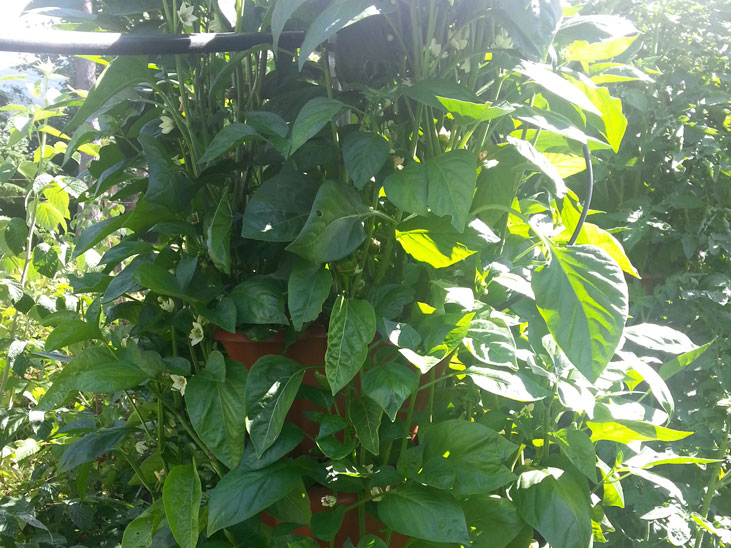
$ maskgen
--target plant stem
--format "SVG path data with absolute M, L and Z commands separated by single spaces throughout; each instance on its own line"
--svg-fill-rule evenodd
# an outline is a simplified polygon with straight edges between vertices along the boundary
M 154 439 L 146 424 L 134 400 L 130 394 L 128 390 L 123 390 L 128 399 L 137 417 L 141 424 L 148 439 L 151 441 Z
M 153 503 L 155 500 L 155 493 L 146 480 L 139 467 L 132 457 L 126 452 L 120 449 L 119 451 L 123 456 L 140 480 L 143 486 L 147 489 L 151 496 Z
M 711 466 L 711 477 L 707 486 L 707 490 L 703 500 L 700 515 L 705 520 L 709 514 L 712 501 L 716 491 L 719 487 L 719 478 L 722 467 L 729 445 L 729 429 L 731 426 L 731 419 L 727 424 L 725 431 L 722 431 L 722 439 L 719 445 L 718 456 L 719 462 L 715 463 Z M 695 543 L 694 548 L 700 548 L 702 543 L 705 531 L 697 524 L 698 536 Z

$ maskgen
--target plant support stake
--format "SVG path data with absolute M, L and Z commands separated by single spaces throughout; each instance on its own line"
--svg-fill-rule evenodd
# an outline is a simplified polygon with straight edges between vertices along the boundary
M 145 55 L 198 54 L 246 50 L 258 45 L 272 43 L 272 35 L 268 33 L 208 33 L 186 34 L 128 34 L 97 32 L 43 30 L 41 31 L 27 31 L 15 33 L 7 33 L 0 37 L 0 51 L 20 52 L 40 54 L 91 55 Z M 304 32 L 282 32 L 279 41 L 279 47 L 286 49 L 293 49 L 298 47 L 304 39 Z

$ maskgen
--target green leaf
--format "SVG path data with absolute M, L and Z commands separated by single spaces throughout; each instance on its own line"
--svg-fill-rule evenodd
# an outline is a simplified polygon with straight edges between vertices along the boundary
M 95 325 L 79 320 L 70 320 L 59 324 L 47 337 L 45 343 L 45 348 L 46 352 L 57 350 L 78 342 L 93 339 L 101 339 L 102 335 L 97 325 Z
M 624 508 L 624 495 L 621 483 L 618 479 L 620 475 L 616 472 L 612 472 L 612 469 L 599 458 L 597 461 L 597 466 L 600 470 L 602 474 L 603 490 L 602 504 L 605 506 L 612 506 L 622 508 Z
M 100 134 L 94 127 L 88 124 L 81 124 L 74 132 L 70 139 L 65 152 L 62 165 L 64 165 L 71 159 L 73 154 L 80 147 L 84 150 L 83 145 L 92 141 L 98 138 Z
M 275 503 L 265 511 L 282 522 L 299 524 L 309 526 L 312 518 L 312 513 L 311 502 L 303 482 L 301 480 L 297 487 L 286 496 Z
M 237 325 L 246 324 L 287 324 L 288 320 L 284 308 L 284 295 L 278 282 L 271 278 L 259 276 L 249 279 L 236 286 L 229 294 L 237 309 Z
M 244 453 L 246 398 L 247 371 L 244 366 L 236 362 L 225 360 L 224 378 L 216 380 L 208 369 L 203 373 L 198 373 L 188 380 L 185 392 L 185 401 L 192 426 L 200 438 L 217 459 L 231 469 L 238 465 Z
M 516 113 L 515 117 L 522 121 L 542 129 L 548 131 L 561 135 L 579 142 L 583 144 L 587 144 L 587 137 L 585 133 L 574 125 L 569 119 L 557 113 L 551 111 L 527 107 L 523 107 Z M 583 157 L 579 157 L 583 162 Z
M 84 463 L 95 459 L 116 448 L 126 436 L 137 430 L 126 426 L 118 426 L 96 431 L 88 434 L 78 441 L 68 446 L 60 458 L 58 468 L 60 472 L 67 472 Z
M 333 281 L 330 271 L 321 265 L 299 261 L 295 266 L 289 278 L 288 285 L 288 307 L 293 326 L 297 331 L 301 331 L 305 324 L 314 320 L 320 315 L 323 305 L 330 293 Z
M 237 310 L 234 301 L 229 297 L 223 297 L 216 305 L 213 309 L 205 307 L 197 307 L 196 312 L 203 317 L 212 323 L 231 333 L 235 332 L 236 328 Z
M 646 350 L 657 352 L 676 354 L 690 352 L 698 348 L 686 334 L 668 326 L 649 323 L 642 323 L 629 326 L 625 329 L 625 336 L 628 341 Z
M 148 374 L 135 363 L 119 358 L 112 350 L 104 346 L 93 346 L 79 352 L 74 359 L 63 368 L 56 378 L 52 386 L 38 404 L 38 410 L 50 410 L 63 401 L 67 393 L 72 390 L 88 392 L 114 392 L 121 390 L 133 388 L 148 378 Z
M 643 421 L 617 419 L 616 421 L 600 422 L 587 422 L 586 424 L 592 431 L 591 441 L 594 442 L 602 440 L 614 441 L 625 444 L 637 441 L 676 441 L 687 437 L 693 434 L 693 432 L 680 431 L 667 428 Z
M 591 223 L 584 223 L 576 241 L 577 244 L 586 244 L 595 246 L 604 250 L 621 267 L 623 271 L 637 278 L 640 277 L 638 271 L 631 263 L 620 243 L 613 235 L 598 226 Z M 567 237 L 572 234 L 579 221 L 580 213 L 573 205 L 567 195 L 563 201 L 563 207 L 561 213 L 561 219 L 566 228 Z
M 115 265 L 132 256 L 154 251 L 154 247 L 148 242 L 131 239 L 119 241 L 120 243 L 108 249 L 104 254 L 99 262 L 100 265 Z
M 376 326 L 375 314 L 369 302 L 362 300 L 350 300 L 341 295 L 334 304 L 330 320 L 328 334 L 328 344 L 325 359 L 326 376 L 333 395 L 350 382 L 362 367 L 368 354 L 368 346 L 375 336 Z
M 22 218 L 14 217 L 9 220 L 4 232 L 4 239 L 9 249 L 16 255 L 20 255 L 25 248 L 28 235 L 28 227 L 26 223 Z
M 254 516 L 286 496 L 296 488 L 301 480 L 298 472 L 284 461 L 279 461 L 269 466 L 255 470 L 248 470 L 239 468 L 231 471 L 220 480 L 211 494 L 209 504 L 207 533 L 209 536 L 222 529 L 242 522 Z
M 453 487 L 455 496 L 460 498 L 472 495 L 490 493 L 514 481 L 516 477 L 501 462 L 517 451 L 518 447 L 511 443 L 494 431 L 478 423 L 455 419 L 429 425 L 419 430 L 419 438 L 424 445 L 422 472 L 416 479 L 426 474 L 435 467 L 444 470 L 446 465 L 453 471 L 454 479 Z
M 586 95 L 581 88 L 574 85 L 565 78 L 549 69 L 546 65 L 542 65 L 525 60 L 514 69 L 518 72 L 526 76 L 548 91 L 569 102 L 591 113 L 601 116 L 603 114 Z
M 346 508 L 344 505 L 337 505 L 332 511 L 324 511 L 318 512 L 312 515 L 311 529 L 314 536 L 321 540 L 329 542 L 334 540 L 336 535 L 341 528 Z
M 232 214 L 228 194 L 224 192 L 218 205 L 213 218 L 208 228 L 206 244 L 207 242 L 208 255 L 218 269 L 226 274 L 230 273 L 230 239 L 232 224 Z
M 271 26 L 273 38 L 273 49 L 276 53 L 278 47 L 279 38 L 284 28 L 287 21 L 301 5 L 305 3 L 308 0 L 279 0 L 274 3 L 271 20 Z
M 555 433 L 555 438 L 558 442 L 562 454 L 566 456 L 577 468 L 584 475 L 593 482 L 597 481 L 596 469 L 597 461 L 595 450 L 591 440 L 587 434 L 582 431 L 573 429 L 562 429 Z
M 611 96 L 607 88 L 597 86 L 587 78 L 578 79 L 569 77 L 571 81 L 576 88 L 581 89 L 584 93 L 601 113 L 600 117 L 604 125 L 604 130 L 603 134 L 607 141 L 615 152 L 619 152 L 619 148 L 627 126 L 627 120 L 623 113 L 621 100 Z
M 518 369 L 516 358 L 516 344 L 511 330 L 500 317 L 492 317 L 483 313 L 474 318 L 470 324 L 469 331 L 463 342 L 465 346 L 473 356 L 481 362 L 486 364 L 507 367 L 514 369 Z
M 311 178 L 288 170 L 282 170 L 276 175 L 264 181 L 249 199 L 242 220 L 242 237 L 263 241 L 282 242 L 290 242 L 300 233 L 310 213 L 314 199 L 319 187 L 319 183 Z
M 301 71 L 309 55 L 323 42 L 327 40 L 343 28 L 368 16 L 380 13 L 373 5 L 373 0 L 340 0 L 325 7 L 311 24 L 308 29 L 298 55 L 298 64 Z
M 350 133 L 344 140 L 342 147 L 342 153 L 345 166 L 356 187 L 361 190 L 371 178 L 379 172 L 389 158 L 389 144 L 383 137 L 374 133 L 362 132 Z
M 479 388 L 502 397 L 519 401 L 527 402 L 540 400 L 550 396 L 549 392 L 528 377 L 521 373 L 510 372 L 502 370 L 478 366 L 473 366 L 468 368 L 465 372 Z
M 122 540 L 121 548 L 151 548 L 152 540 L 153 533 L 157 530 L 160 523 L 165 517 L 163 504 L 161 499 L 158 499 L 139 516 L 130 522 L 125 529 Z
M 398 170 L 388 176 L 383 183 L 387 198 L 397 207 L 404 211 L 421 215 L 427 215 L 428 211 L 427 198 L 428 181 L 426 165 L 416 162 L 411 162 L 404 169 Z
M 176 277 L 166 269 L 156 264 L 141 264 L 136 268 L 132 274 L 132 280 L 141 286 L 161 295 L 180 298 L 186 298 L 187 296 Z
M 650 390 L 657 401 L 668 414 L 672 415 L 675 409 L 675 405 L 673 397 L 666 383 L 655 369 L 631 353 L 620 352 L 619 355 L 624 359 L 631 369 L 628 374 L 636 379 L 637 385 L 643 381 L 647 384 Z M 634 387 L 630 389 L 634 390 Z
M 42 241 L 34 247 L 32 257 L 33 265 L 37 272 L 48 278 L 53 278 L 55 275 L 63 266 L 56 252 L 52 247 Z
M 667 380 L 682 370 L 697 359 L 699 357 L 716 341 L 714 340 L 700 347 L 688 352 L 686 352 L 665 363 L 660 367 L 659 374 L 663 380 Z
M 411 86 L 400 88 L 403 95 L 423 104 L 444 112 L 447 108 L 442 104 L 442 98 L 447 98 L 465 102 L 479 103 L 480 99 L 470 90 L 466 86 L 458 84 L 450 80 L 440 79 L 435 80 L 419 80 Z
M 479 103 L 438 96 L 437 99 L 450 113 L 482 122 L 490 120 L 506 115 L 515 109 L 509 105 L 492 106 L 489 102 L 483 103 Z
M 172 161 L 169 153 L 161 141 L 157 140 L 150 135 L 138 135 L 138 140 L 142 147 L 143 153 L 149 164 L 148 186 L 144 196 L 147 203 L 161 206 L 173 211 L 182 211 L 190 201 L 197 187 L 188 178 L 180 166 Z
M 306 142 L 317 134 L 338 112 L 346 106 L 343 103 L 337 100 L 324 97 L 315 97 L 307 102 L 302 108 L 296 118 L 292 128 L 291 145 L 289 152 L 289 157 Z
M 535 470 L 523 473 L 520 477 L 515 489 L 511 492 L 514 503 L 522 518 L 542 535 L 551 546 L 566 548 L 586 548 L 591 545 L 592 540 L 589 493 L 567 473 L 560 469 L 550 468 L 546 470 Z
M 302 230 L 294 241 L 288 245 L 286 249 L 301 256 L 310 262 L 317 263 L 331 262 L 345 257 L 355 250 L 366 239 L 362 221 L 371 215 L 370 211 L 361 201 L 358 194 L 352 187 L 326 180 L 321 186 L 317 193 L 308 218 Z
M 627 286 L 620 268 L 606 252 L 592 246 L 579 245 L 569 248 L 558 248 L 551 245 L 551 262 L 535 273 L 532 282 L 538 308 L 555 340 L 571 362 L 593 383 L 597 380 L 612 357 L 620 341 L 628 311 L 628 301 Z
M 526 525 L 511 502 L 505 498 L 500 498 L 483 495 L 469 497 L 463 506 L 468 526 L 470 527 L 472 540 L 471 547 L 476 548 L 505 548 L 509 546 L 512 540 L 517 537 Z
M 36 223 L 40 226 L 48 231 L 56 231 L 60 225 L 65 231 L 67 224 L 66 223 L 64 214 L 57 209 L 50 201 L 44 201 L 37 204 L 36 209 Z
M 562 8 L 560 0 L 545 0 L 537 3 L 529 0 L 498 0 L 495 5 L 497 19 L 508 32 L 516 48 L 533 58 L 545 58 L 547 52 L 559 27 L 562 17 Z
M 72 258 L 77 257 L 100 242 L 109 235 L 123 227 L 127 219 L 129 214 L 124 214 L 95 223 L 84 230 L 77 239 Z
M 83 103 L 65 128 L 66 133 L 89 119 L 94 117 L 112 96 L 139 83 L 150 81 L 151 74 L 148 68 L 148 60 L 146 56 L 119 56 L 108 65 L 97 79 Z
M 390 362 L 383 365 L 369 369 L 363 377 L 362 382 L 363 393 L 379 405 L 384 410 L 391 421 L 395 421 L 397 413 L 406 400 L 417 388 L 419 376 L 417 371 L 401 365 L 397 362 Z
M 424 262 L 435 268 L 443 268 L 456 263 L 476 253 L 476 242 L 471 240 L 467 234 L 459 234 L 446 219 L 433 216 L 417 216 L 406 220 L 398 225 L 395 231 L 396 238 L 406 252 L 418 261 Z
M 590 43 L 584 40 L 579 40 L 567 45 L 565 49 L 567 61 L 575 61 L 588 63 L 592 63 L 601 60 L 610 59 L 621 54 L 629 48 L 639 35 L 639 33 L 633 36 L 624 36 L 602 41 Z
M 368 534 L 361 538 L 358 543 L 357 548 L 389 548 L 386 544 L 381 538 L 371 534 Z
M 452 224 L 459 233 L 464 230 L 475 190 L 476 180 L 476 158 L 471 152 L 464 150 L 455 150 L 437 155 L 426 162 L 428 181 L 427 204 L 433 213 L 439 216 L 450 215 Z
M 240 144 L 246 139 L 251 137 L 260 138 L 260 136 L 254 128 L 242 123 L 236 122 L 228 125 L 218 132 L 207 147 L 203 155 L 199 160 L 199 164 L 204 164 L 214 160 L 227 152 L 236 145 Z
M 552 191 L 555 196 L 559 198 L 563 197 L 567 193 L 567 188 L 556 167 L 528 141 L 515 138 L 509 135 L 507 139 L 510 144 L 514 146 L 518 153 L 541 172 L 546 175 L 553 184 Z
M 277 439 L 282 429 L 287 414 L 296 396 L 304 376 L 305 370 L 299 363 L 283 356 L 272 355 L 260 357 L 251 368 L 246 386 L 246 427 L 256 450 L 257 456 L 261 456 Z
M 163 487 L 162 495 L 167 521 L 173 536 L 181 548 L 193 548 L 197 546 L 199 531 L 198 516 L 201 503 L 201 484 L 195 464 L 178 465 L 170 470 Z
M 433 542 L 451 542 L 469 545 L 469 538 L 463 510 L 449 493 L 411 482 L 385 493 L 383 500 L 378 505 L 378 516 L 388 527 L 403 535 Z
M 374 455 L 379 456 L 379 429 L 383 413 L 382 408 L 375 402 L 367 397 L 364 397 L 358 401 L 353 398 L 348 409 L 348 414 L 356 435 L 364 448 Z

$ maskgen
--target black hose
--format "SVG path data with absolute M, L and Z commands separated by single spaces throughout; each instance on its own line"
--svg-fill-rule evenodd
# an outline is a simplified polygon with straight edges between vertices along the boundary
M 26 31 L 22 33 L 6 33 L 0 37 L 0 51 L 22 52 L 40 54 L 93 55 L 156 55 L 179 54 L 201 54 L 234 51 L 244 51 L 261 44 L 271 44 L 273 40 L 270 33 L 207 33 L 185 34 L 124 34 L 101 32 L 61 31 L 44 29 L 40 31 Z M 296 49 L 304 39 L 304 32 L 282 32 L 279 41 L 279 46 L 285 49 Z

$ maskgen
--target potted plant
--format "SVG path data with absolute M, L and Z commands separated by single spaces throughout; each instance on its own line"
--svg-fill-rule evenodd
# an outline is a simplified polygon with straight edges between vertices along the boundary
M 528 2 L 324 2 L 317 13 L 280 0 L 256 3 L 228 19 L 209 6 L 184 4 L 175 14 L 166 2 L 157 21 L 171 31 L 210 29 L 227 21 L 233 29 L 272 29 L 274 44 L 228 56 L 181 59 L 118 58 L 111 63 L 69 125 L 75 146 L 93 133 L 83 123 L 106 107 L 113 135 L 89 170 L 95 178 L 88 199 L 122 186 L 116 195 L 138 194 L 135 209 L 87 228 L 76 244 L 77 256 L 120 230 L 123 238 L 102 257 L 103 270 L 86 275 L 77 290 L 98 296 L 109 332 L 70 361 L 38 406 L 54 410 L 76 391 L 127 392 L 135 412 L 126 425 L 98 431 L 66 448 L 60 463 L 69 470 L 139 435 L 149 436 L 151 445 L 135 472 L 149 492 L 150 504 L 127 527 L 122 545 L 150 545 L 166 536 L 185 547 L 214 543 L 254 546 L 436 544 L 528 547 L 536 533 L 555 546 L 584 548 L 611 526 L 602 511 L 616 502 L 624 473 L 636 473 L 651 455 L 639 453 L 627 464 L 612 445 L 686 436 L 665 426 L 668 414 L 628 411 L 624 384 L 645 380 L 662 407 L 663 379 L 622 341 L 628 306 L 624 273 L 636 275 L 614 236 L 585 220 L 591 193 L 591 160 L 617 149 L 625 127 L 621 104 L 591 78 L 615 67 L 596 64 L 630 45 L 625 31 L 591 18 L 563 18 L 557 1 L 531 12 Z M 275 47 L 284 26 L 307 30 L 299 53 Z M 148 16 L 133 14 L 123 20 L 130 28 L 143 24 Z M 133 100 L 109 107 L 121 89 L 133 94 Z M 304 346 L 319 348 L 319 355 L 299 355 Z M 265 348 L 252 351 L 249 341 L 262 338 Z M 319 540 L 303 540 L 301 525 Z

